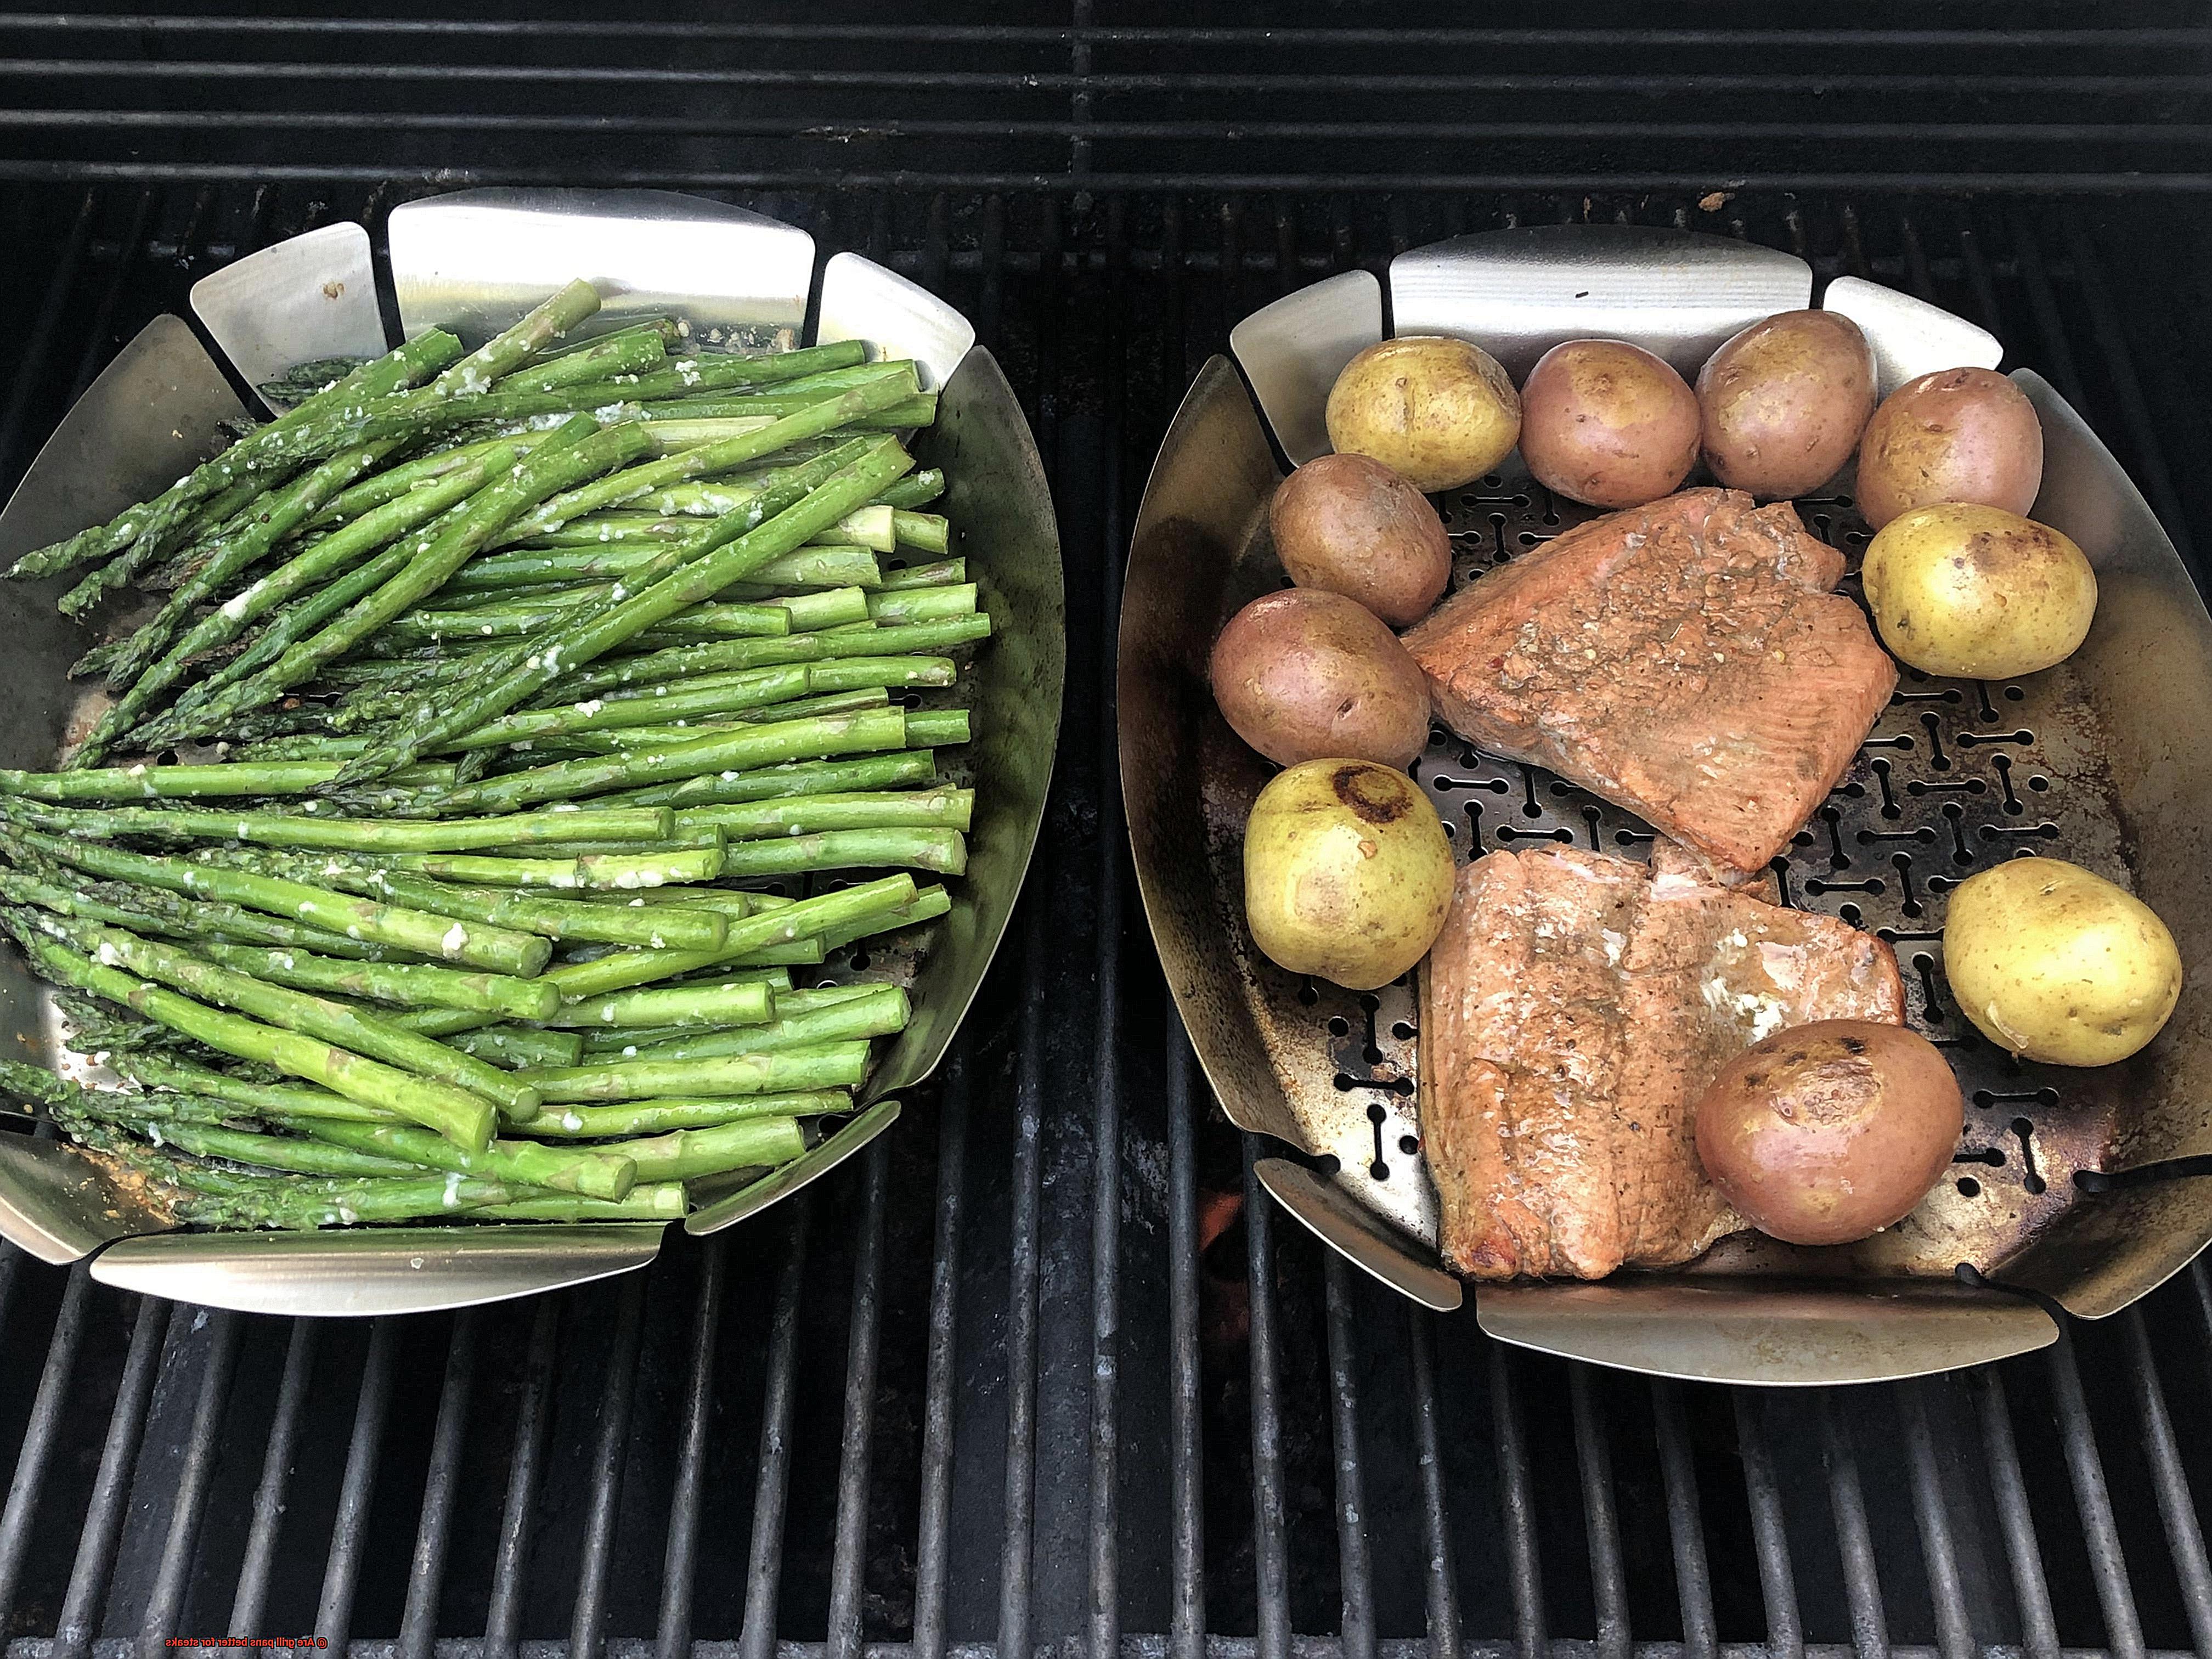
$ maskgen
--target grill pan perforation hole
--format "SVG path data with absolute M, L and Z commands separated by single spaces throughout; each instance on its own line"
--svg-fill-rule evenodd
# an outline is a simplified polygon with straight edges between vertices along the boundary
M 1980 1195 L 1982 1189 L 1979 1182 L 1970 1176 L 1960 1178 L 1956 1183 L 1956 1188 L 1961 1196 L 1971 1198 Z
M 2033 1141 L 2034 1127 L 2031 1120 L 2024 1116 L 2013 1118 L 2010 1127 L 2019 1143 L 2024 1171 L 2023 1185 L 2031 1194 L 2042 1194 L 2047 1188 L 2047 1183 L 2038 1169 Z

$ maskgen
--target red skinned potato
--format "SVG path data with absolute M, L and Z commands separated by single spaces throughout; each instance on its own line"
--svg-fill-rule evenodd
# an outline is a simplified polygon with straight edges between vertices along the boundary
M 1405 628 L 1424 617 L 1442 596 L 1449 582 L 1452 559 L 1449 537 L 1430 501 L 1400 473 L 1370 457 L 1341 453 L 1319 457 L 1297 468 L 1276 488 L 1268 514 L 1275 549 L 1285 571 L 1300 587 L 1328 590 L 1354 600 L 1392 627 Z
M 1834 477 L 1849 459 L 1875 408 L 1875 369 L 1872 352 L 1860 328 L 1848 318 L 1830 310 L 1804 310 L 1778 314 L 1749 326 L 1724 343 L 1703 366 L 1695 387 L 1701 413 L 1701 446 L 1705 461 L 1719 483 L 1767 501 L 1808 495 Z
M 1428 738 L 1431 707 L 1426 680 L 1410 655 L 1379 619 L 1346 598 L 1319 589 L 1293 588 L 1263 596 L 1240 610 L 1224 629 L 1211 653 L 1210 676 L 1218 706 L 1237 735 L 1263 756 L 1285 767 L 1324 757 L 1362 760 L 1402 769 L 1418 754 Z
M 1564 342 L 1539 360 L 1522 389 L 1521 450 L 1533 477 L 1558 494 L 1589 505 L 1617 509 L 1643 504 L 1670 494 L 1682 483 L 1698 458 L 1700 423 L 1698 398 L 1674 369 L 1657 356 L 1626 342 L 1593 339 Z
M 1963 1126 L 1963 1097 L 1947 1061 L 1927 1040 L 1901 1027 L 1864 1020 L 1815 1022 L 1778 1033 L 1751 1048 L 1724 1068 L 1698 1103 L 1695 1121 L 1697 1148 L 1705 1171 L 1730 1205 L 1762 1232 L 1796 1245 L 1837 1244 L 1863 1238 L 1905 1218 L 1948 1169 Z
M 2028 514 L 2040 488 L 2044 446 L 2039 418 L 2027 396 L 2005 376 L 1979 368 L 1957 368 L 1923 375 L 1899 386 L 1877 408 L 1861 440 L 1856 494 L 1861 512 L 1876 531 L 1914 507 L 1960 502 L 1996 507 L 2021 516 Z

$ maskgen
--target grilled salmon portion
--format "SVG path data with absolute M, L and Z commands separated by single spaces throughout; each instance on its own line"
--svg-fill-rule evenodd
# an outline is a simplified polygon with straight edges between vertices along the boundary
M 1530 1275 L 1599 1279 L 1621 1267 L 1680 1264 L 1742 1225 L 1704 1176 L 1694 1149 L 1693 1107 L 1727 1061 L 1774 1030 L 1826 1018 L 1903 1022 L 1902 982 L 1889 945 L 1841 922 L 1608 854 L 1560 849 L 1487 854 L 1462 870 L 1453 908 L 1421 976 L 1419 1109 L 1425 1159 L 1442 1200 L 1441 1252 L 1455 1271 L 1483 1280 Z
M 1897 671 L 1854 603 L 1830 591 L 1844 572 L 1842 555 L 1808 533 L 1788 502 L 1760 507 L 1743 493 L 1700 488 L 1589 522 L 1472 583 L 1402 638 L 1428 678 L 1438 716 L 1463 738 L 1493 753 L 1539 764 L 1630 811 L 1723 866 L 1756 871 L 1784 848 L 1844 771 L 1894 688 Z

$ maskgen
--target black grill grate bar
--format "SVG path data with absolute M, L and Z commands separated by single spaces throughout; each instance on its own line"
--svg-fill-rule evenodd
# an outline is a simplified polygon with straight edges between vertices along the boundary
M 1194 1100 L 1191 1082 L 1195 1062 L 1180 1016 L 1170 1007 L 1166 1015 L 1164 1107 L 1167 1122 L 1169 1173 L 1167 1194 L 1170 1396 L 1168 1455 L 1170 1508 L 1170 1659 L 1205 1659 L 1205 1611 L 1200 1417 L 1200 1258 L 1194 1116 L 1202 1108 Z
M 1730 1391 L 1767 1625 L 1767 1644 L 1770 1653 L 1794 1659 L 1803 1651 L 1802 1629 L 1780 1492 L 1767 1437 L 1767 1402 L 1760 1393 L 1740 1389 Z
M 252 1499 L 247 1537 L 234 1589 L 228 1629 L 242 1633 L 261 1630 L 295 1459 L 304 1422 L 307 1395 L 320 1334 L 320 1321 L 303 1319 L 292 1321 L 276 1405 L 264 1454 L 261 1472 Z
M 1794 123 L 1743 121 L 1516 121 L 1468 119 L 1309 119 L 1226 120 L 1212 118 L 1074 120 L 1060 118 L 994 119 L 872 115 L 847 124 L 816 115 L 732 114 L 713 112 L 620 114 L 229 107 L 181 110 L 78 106 L 0 109 L 0 131 L 357 131 L 365 120 L 384 130 L 404 132 L 766 137 L 854 133 L 871 138 L 1075 138 L 1250 143 L 1284 140 L 1396 142 L 1409 140 L 1617 141 L 1745 143 L 1781 140 L 1856 143 L 2021 143 L 2172 146 L 2212 144 L 2212 123 L 2179 121 L 2167 125 L 2114 120 L 2027 121 L 2000 119 L 1922 123 L 1874 119 Z
M 1330 1251 L 1324 1260 L 1324 1300 L 1332 1438 L 1335 1458 L 1334 1510 L 1337 1521 L 1340 1595 L 1340 1637 L 1346 1659 L 1374 1659 L 1376 1637 L 1372 1569 L 1367 1544 L 1370 1521 L 1365 1493 L 1360 1437 L 1361 1414 L 1349 1265 L 1341 1255 Z
M 2208 1565 L 2205 1544 L 2140 1307 L 2130 1307 L 2122 1317 L 2143 1445 L 2149 1455 L 2152 1482 L 2195 1643 L 2200 1650 L 2212 1653 L 2212 1565 Z
M 0 1507 L 0 1632 L 10 1627 L 20 1589 L 21 1573 L 48 1468 L 60 1443 L 59 1424 L 67 1401 L 86 1328 L 90 1287 L 89 1263 L 81 1261 L 70 1267 L 3 1507 Z M 10 1262 L 20 1257 L 10 1246 Z
M 1655 1426 L 1661 1463 L 1686 1659 L 1714 1659 L 1717 1648 L 1711 1583 L 1701 1509 L 1681 1388 L 1675 1381 L 1661 1379 L 1651 1384 Z
M 205 84 L 229 82 L 453 84 L 477 89 L 496 85 L 685 87 L 1016 95 L 1117 93 L 1338 94 L 1428 93 L 1496 96 L 1525 93 L 1658 98 L 1745 94 L 1816 96 L 1860 94 L 1954 95 L 1966 86 L 1982 94 L 2021 97 L 2081 95 L 2131 98 L 2212 90 L 2208 71 L 2057 74 L 1653 71 L 1636 74 L 1543 71 L 1511 73 L 1449 71 L 1179 72 L 849 69 L 817 66 L 730 68 L 584 63 L 576 64 L 386 62 L 193 58 L 126 59 L 0 57 L 0 80 L 140 82 Z
M 160 1362 L 173 1305 L 155 1298 L 138 1298 L 133 1329 L 51 1650 L 52 1659 L 86 1659 L 97 1631 L 101 1606 L 125 1517 L 134 1466 Z
M 1120 1343 L 1123 1129 L 1121 1026 L 1125 838 L 1120 812 L 1115 660 L 1125 542 L 1120 462 L 1125 399 L 1124 357 L 1110 351 L 1106 367 L 1100 461 L 1099 707 L 1096 1029 L 1093 1054 L 1092 1129 L 1091 1341 L 1089 1633 L 1091 1659 L 1115 1659 L 1120 1649 L 1119 1493 Z M 1117 200 L 1105 204 L 1107 339 L 1127 337 L 1126 204 Z
M 888 1195 L 890 1139 L 879 1135 L 865 1152 L 865 1178 L 856 1227 L 856 1249 L 850 1309 L 828 1628 L 828 1659 L 860 1659 L 862 1651 L 861 1602 L 866 1563 L 871 1449 L 880 1341 L 883 1265 Z
M 1942 1474 L 1939 1471 L 1924 1384 L 1917 1381 L 1899 1384 L 1895 1391 L 1903 1414 L 1911 1490 L 1936 1622 L 1938 1648 L 1947 1659 L 1971 1659 L 1974 1648 Z
M 1407 1304 L 1410 1388 L 1413 1395 L 1414 1443 L 1421 1492 L 1425 1607 L 1431 1659 L 1455 1659 L 1461 1651 L 1461 1625 L 1443 1468 L 1443 1449 L 1437 1399 L 1433 1316 L 1418 1304 Z M 1608 1644 L 1606 1626 L 1600 1625 L 1599 1659 L 1624 1659 L 1626 1638 L 1626 1617 L 1615 1618 L 1620 1641 Z M 1605 1490 L 1609 1519 L 1610 1483 L 1608 1469 Z M 1577 1367 L 1574 1377 L 1582 1382 L 1584 1374 Z
M 1597 1659 L 1624 1659 L 1632 1639 L 1609 1442 L 1593 1374 L 1588 1367 L 1574 1366 L 1569 1370 L 1569 1394 L 1591 1574 Z M 1417 1406 L 1420 1453 L 1425 1463 L 1431 1455 L 1427 1442 L 1434 1436 L 1432 1399 L 1424 1397 Z M 1426 1342 L 1418 1343 L 1415 1358 L 1416 1385 L 1432 1395 Z
M 2081 1385 L 2071 1336 L 2062 1327 L 2058 1340 L 2046 1351 L 2049 1376 L 2057 1411 L 2063 1448 L 2106 1626 L 2106 1644 L 2116 1659 L 2141 1659 L 2144 1648 L 2127 1567 Z
M 2158 436 L 2158 424 L 2148 407 L 2094 241 L 2081 215 L 2069 211 L 2063 217 L 2065 236 L 2077 279 L 2089 309 L 2099 351 L 2108 363 L 2114 394 L 2135 448 L 2134 459 L 2150 502 L 2185 561 L 2195 564 L 2193 550 L 2168 462 Z
M 209 1332 L 199 1390 L 176 1478 L 168 1529 L 140 1630 L 140 1659 L 156 1659 L 166 1651 L 166 1638 L 179 1628 L 203 1515 L 220 1448 L 219 1433 L 243 1334 L 243 1319 L 234 1312 L 217 1310 L 207 1315 Z
M 1048 933 L 1048 854 L 1042 849 L 1030 872 L 1024 897 L 1024 977 L 1009 1227 L 1008 1303 L 1006 1323 L 1006 1434 L 1003 1534 L 1000 1565 L 998 1644 L 1004 1652 L 1026 1654 L 1032 1650 L 1036 1427 L 1038 1407 L 1042 1145 L 1052 954 Z M 1047 474 L 1059 498 L 1057 378 L 1059 368 L 1057 319 L 1048 309 L 1058 297 L 1055 286 L 1047 288 L 1037 328 L 1037 392 L 1029 416 Z M 996 343 L 1001 323 L 1007 229 L 1006 202 L 995 195 L 986 201 L 982 240 L 987 263 L 983 310 L 990 331 L 986 343 Z M 1057 279 L 1060 250 L 1057 214 L 1040 229 L 1041 277 Z
M 1559 27 L 1144 27 L 1086 24 L 1085 10 L 1071 26 L 1008 24 L 695 21 L 415 18 L 197 16 L 161 14 L 32 13 L 0 21 L 0 30 L 64 33 L 83 39 L 117 33 L 483 38 L 708 41 L 1077 46 L 1126 45 L 1295 46 L 1395 46 L 1413 50 L 1570 46 L 1711 48 L 1778 44 L 1822 51 L 1907 46 L 2033 50 L 2062 47 L 2162 53 L 2178 47 L 2212 48 L 2212 29 L 2189 27 L 1978 28 L 1905 27 L 1885 28 Z
M 12 479 L 33 390 L 40 384 L 68 303 L 74 292 L 94 228 L 99 197 L 95 190 L 83 191 L 70 228 L 59 248 L 38 312 L 25 343 L 3 411 L 0 411 L 0 468 Z
M 947 1587 L 950 1570 L 957 1317 L 970 1094 L 970 1038 L 965 1033 L 956 1039 L 948 1055 L 941 1107 L 925 1370 L 920 1504 L 916 1537 L 916 1576 L 913 1644 L 916 1659 L 944 1659 L 948 1630 Z
M 1291 1659 L 1291 1640 L 1279 1387 L 1279 1309 L 1272 1203 L 1255 1174 L 1257 1141 L 1249 1134 L 1243 1138 L 1243 1208 L 1249 1267 L 1250 1398 L 1257 1659 Z
M 678 1468 L 669 1504 L 655 1650 L 656 1659 L 686 1659 L 691 1645 L 692 1611 L 705 1486 L 706 1457 L 714 1415 L 715 1363 L 727 1263 L 728 1239 L 719 1235 L 708 1240 L 701 1250 L 699 1285 L 696 1300 L 690 1355 L 685 1382 Z
M 441 1589 L 476 1365 L 481 1316 L 474 1310 L 462 1310 L 453 1318 L 441 1388 L 398 1637 L 400 1659 L 433 1659 Z
M 1854 1645 L 1863 1659 L 1887 1659 L 1891 1645 L 1856 1448 L 1833 1401 L 1823 1395 L 1816 1406 L 1831 1509 Z
M 1981 1426 L 1984 1453 L 1999 1517 L 2021 1623 L 2023 1652 L 2031 1659 L 2057 1659 L 2059 1642 L 2039 1540 L 2035 1532 L 2002 1376 L 1992 1367 L 1975 1372 L 1972 1386 Z
M 1516 1364 L 1506 1345 L 1492 1340 L 1488 1345 L 1488 1378 L 1496 1444 L 1500 1513 L 1516 1638 L 1522 1659 L 1538 1659 L 1548 1650 L 1548 1638 L 1529 1448 L 1519 1393 Z
M 615 1327 L 599 1409 L 599 1431 L 591 1465 L 590 1490 L 569 1644 L 574 1659 L 598 1659 L 605 1643 L 609 1571 L 614 1548 L 648 1280 L 642 1273 L 626 1276 L 618 1292 Z
M 791 1431 L 795 1402 L 799 1328 L 813 1194 L 804 1190 L 791 1200 L 786 1252 L 779 1274 L 770 1328 L 747 1570 L 747 1585 L 738 1659 L 774 1659 L 776 1649 L 776 1620 L 789 1480 Z
M 122 290 L 143 252 L 158 197 L 153 189 L 139 190 L 123 243 L 123 256 L 115 261 L 101 294 L 91 327 L 88 331 L 67 401 L 72 406 L 107 361 L 116 310 Z
M 486 1659 L 514 1659 L 520 1650 L 520 1626 L 538 1489 L 544 1465 L 562 1300 L 548 1296 L 539 1300 L 535 1310 L 521 1385 L 514 1407 L 514 1423 L 507 1485 L 495 1548 L 484 1640 Z
M 389 1410 L 396 1360 L 398 1328 L 396 1319 L 386 1316 L 373 1321 L 316 1615 L 316 1632 L 341 1649 L 350 1635 L 352 1612 L 376 1478 L 384 1426 Z

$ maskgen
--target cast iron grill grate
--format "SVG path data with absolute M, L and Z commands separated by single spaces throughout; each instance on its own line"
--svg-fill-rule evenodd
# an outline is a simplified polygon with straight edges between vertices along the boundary
M 1651 198 L 1479 188 L 1357 192 L 1349 164 L 1214 193 L 1196 175 L 1073 194 L 1067 134 L 1054 131 L 1051 188 L 965 176 L 951 159 L 898 188 L 819 189 L 780 157 L 749 203 L 902 269 L 969 312 L 1024 392 L 1062 507 L 1073 617 L 1070 715 L 1037 882 L 946 1081 L 860 1164 L 773 1215 L 623 1282 L 451 1317 L 315 1327 L 144 1304 L 11 1256 L 0 1269 L 0 1447 L 15 1454 L 0 1518 L 0 1603 L 12 1659 L 153 1650 L 171 1634 L 319 1635 L 374 1656 L 579 1655 L 846 1656 L 1127 1647 L 1133 1656 L 1674 1655 L 2212 1650 L 2212 1590 L 2195 1502 L 2212 1448 L 2181 1429 L 2212 1407 L 2212 1283 L 2203 1269 L 2066 1347 L 1987 1371 L 1895 1388 L 1767 1396 L 1648 1382 L 1512 1352 L 1382 1293 L 1252 1201 L 1247 1152 L 1195 1093 L 1127 888 L 1112 775 L 1110 653 L 1122 544 L 1146 463 L 1188 375 L 1248 309 L 1308 280 L 1463 228 L 1589 215 L 1732 230 L 1918 292 L 1990 323 L 2103 431 L 2182 540 L 2210 533 L 2191 373 L 2212 357 L 2192 297 L 2201 218 L 2156 203 L 1972 204 L 1908 194 L 1903 172 L 1857 197 L 1673 190 Z M 0 444 L 7 479 L 117 344 L 215 264 L 327 218 L 380 216 L 424 185 L 372 130 L 373 177 L 342 178 L 282 123 L 241 138 L 228 163 L 179 143 L 160 162 L 71 142 L 35 167 L 10 143 L 0 216 L 21 256 L 0 272 L 9 330 Z M 167 22 L 86 30 L 160 57 Z M 2131 72 L 2185 79 L 2192 30 Z M 1121 49 L 1048 27 L 1022 52 Z M 441 131 L 489 177 L 528 171 Z M 696 169 L 675 151 L 637 169 L 678 184 Z

